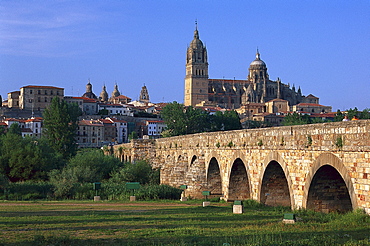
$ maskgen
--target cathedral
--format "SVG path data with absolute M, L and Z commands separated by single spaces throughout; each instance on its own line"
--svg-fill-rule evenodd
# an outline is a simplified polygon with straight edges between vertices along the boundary
M 286 100 L 290 106 L 296 105 L 300 103 L 318 103 L 318 98 L 311 95 L 306 97 L 302 95 L 300 88 L 291 87 L 281 82 L 279 78 L 276 81 L 270 80 L 266 65 L 257 49 L 255 60 L 250 63 L 247 80 L 224 79 L 209 79 L 208 72 L 208 63 L 207 50 L 205 46 L 199 38 L 199 34 L 197 24 L 194 33 L 194 37 L 187 49 L 186 60 L 185 92 L 184 103 L 185 106 L 216 106 L 229 109 L 236 109 L 248 104 L 253 103 L 264 104 L 275 99 Z

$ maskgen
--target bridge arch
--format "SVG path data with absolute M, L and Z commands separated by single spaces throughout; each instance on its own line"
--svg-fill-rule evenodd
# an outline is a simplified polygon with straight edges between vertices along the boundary
M 292 184 L 286 162 L 283 159 L 278 152 L 272 151 L 268 155 L 265 159 L 262 168 L 261 177 L 259 178 L 258 197 L 258 201 L 264 204 L 274 206 L 280 205 L 283 206 L 289 206 L 293 208 L 295 204 L 293 197 Z
M 211 195 L 216 195 L 223 196 L 222 185 L 222 178 L 220 169 L 220 165 L 218 161 L 215 157 L 212 157 L 208 163 L 207 161 L 207 165 L 206 168 L 207 172 L 206 174 L 208 190 L 211 191 Z
M 330 212 L 334 211 L 343 212 L 349 211 L 357 208 L 357 203 L 356 196 L 352 182 L 348 171 L 342 161 L 335 155 L 331 153 L 322 153 L 316 160 L 307 177 L 305 187 L 306 187 L 303 199 L 303 205 L 305 208 L 323 212 Z
M 233 201 L 234 200 L 243 200 L 250 199 L 251 197 L 250 180 L 248 176 L 247 169 L 245 166 L 245 162 L 240 158 L 236 158 L 232 163 L 229 175 L 229 180 L 228 178 L 229 183 L 228 188 L 227 200 Z

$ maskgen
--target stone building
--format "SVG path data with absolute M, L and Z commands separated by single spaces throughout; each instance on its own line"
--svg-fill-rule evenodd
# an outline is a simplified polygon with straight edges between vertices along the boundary
M 10 108 L 19 108 L 19 101 L 20 91 L 12 91 L 14 92 L 9 92 L 8 95 L 7 106 Z
M 64 88 L 55 87 L 51 86 L 36 86 L 31 85 L 20 88 L 19 101 L 19 108 L 25 110 L 34 110 L 41 111 L 45 109 L 50 106 L 51 102 L 54 97 L 58 97 L 61 101 L 64 97 Z
M 271 80 L 267 71 L 267 67 L 265 63 L 261 58 L 258 48 L 255 60 L 250 63 L 247 80 L 223 79 L 209 79 L 208 70 L 208 63 L 207 50 L 200 39 L 197 25 L 194 33 L 194 37 L 187 49 L 186 62 L 185 90 L 184 103 L 187 106 L 217 106 L 232 109 L 236 109 L 248 103 L 263 103 L 276 99 L 282 99 L 288 101 L 290 107 L 303 102 L 312 103 L 303 96 L 300 88 L 291 87 L 281 82 L 279 78 L 275 81 Z M 314 103 L 319 103 L 316 96 L 317 101 Z
M 150 102 L 149 95 L 148 91 L 146 86 L 144 85 L 141 90 L 139 100 L 141 102 L 148 103 Z
M 80 120 L 78 123 L 78 129 L 76 137 L 77 143 L 80 148 L 89 147 L 101 147 L 103 146 L 104 136 L 104 127 L 103 123 L 97 120 Z

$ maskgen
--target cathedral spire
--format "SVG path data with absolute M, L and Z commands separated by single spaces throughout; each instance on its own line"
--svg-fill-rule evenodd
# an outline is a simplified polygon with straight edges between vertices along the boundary
M 256 56 L 256 60 L 260 60 L 260 55 L 258 47 L 257 46 Z
M 199 39 L 199 34 L 197 26 L 198 26 L 197 21 L 196 19 L 195 24 L 194 39 Z

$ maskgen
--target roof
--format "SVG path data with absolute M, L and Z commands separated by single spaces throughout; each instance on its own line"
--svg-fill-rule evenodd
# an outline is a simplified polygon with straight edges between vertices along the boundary
M 82 100 L 86 98 L 84 97 L 78 97 L 68 96 L 63 97 L 66 99 L 71 99 Z
M 32 118 L 25 121 L 26 122 L 42 122 L 43 120 L 43 118 L 39 117 L 35 117 L 37 118 Z
M 7 118 L 3 121 L 8 121 L 21 122 L 22 120 L 21 119 L 11 118 Z
M 48 89 L 59 89 L 64 90 L 64 88 L 62 88 L 51 86 L 43 86 L 31 85 L 27 85 L 29 86 L 20 87 L 23 88 L 33 88 Z
M 106 118 L 112 122 L 118 122 L 127 123 L 127 121 L 114 118 Z
M 100 119 L 98 120 L 104 124 L 113 124 L 113 122 L 111 120 L 107 119 Z
M 330 107 L 328 106 L 324 106 L 319 104 L 309 103 L 300 103 L 294 106 L 300 106 L 315 107 Z
M 164 121 L 158 120 L 148 120 L 145 122 L 150 123 L 164 123 Z
M 95 126 L 103 126 L 103 123 L 100 122 L 96 120 L 80 120 L 78 123 L 78 125 L 82 125 Z
M 100 106 L 117 107 L 122 107 L 122 108 L 127 106 L 122 104 L 117 104 L 103 103 L 99 103 Z
M 123 95 L 120 95 L 114 98 L 123 99 L 132 99 L 128 97 Z
M 270 102 L 279 102 L 277 101 L 282 102 L 289 102 L 287 100 L 276 98 L 277 99 L 273 99 L 269 101 L 267 101 L 267 103 Z
M 306 98 L 314 98 L 318 99 L 319 98 L 311 94 L 310 93 L 307 97 L 306 95 Z
M 238 83 L 242 84 L 249 83 L 249 81 L 247 80 L 241 80 L 225 79 L 208 79 L 209 82 L 214 83 L 224 82 L 225 83 Z
M 9 126 L 4 122 L 0 122 L 0 126 Z
M 90 98 L 84 97 L 80 97 L 82 98 L 84 103 L 96 103 L 97 101 L 97 100 Z

